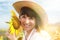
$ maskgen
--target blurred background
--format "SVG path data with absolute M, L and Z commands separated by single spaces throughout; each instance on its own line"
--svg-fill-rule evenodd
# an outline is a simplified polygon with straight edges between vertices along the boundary
M 42 6 L 42 7 L 45 11 L 48 17 L 48 28 L 45 28 L 46 31 L 49 32 L 50 35 L 52 36 L 53 40 L 60 40 L 60 7 L 59 3 L 60 5 L 60 0 L 28 0 L 31 1 L 35 2 L 41 6 Z M 9 27 L 9 25 L 5 22 L 8 22 L 10 20 L 11 16 L 10 10 L 11 11 L 13 9 L 14 9 L 12 5 L 15 1 L 18 1 L 16 0 L 0 0 L 0 36 L 0 40 L 3 40 L 1 38 L 3 38 L 1 35 L 3 33 L 10 28 Z M 23 0 L 21 0 L 21 1 L 22 1 Z

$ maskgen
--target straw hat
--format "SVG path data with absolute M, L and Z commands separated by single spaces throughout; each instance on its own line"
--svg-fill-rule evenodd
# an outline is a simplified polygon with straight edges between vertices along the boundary
M 18 13 L 19 14 L 20 13 L 20 9 L 25 6 L 30 8 L 36 12 L 40 17 L 41 18 L 42 26 L 45 26 L 47 23 L 47 14 L 46 16 L 45 12 L 41 7 L 41 6 L 33 2 L 29 1 L 20 1 L 13 3 L 13 6 Z

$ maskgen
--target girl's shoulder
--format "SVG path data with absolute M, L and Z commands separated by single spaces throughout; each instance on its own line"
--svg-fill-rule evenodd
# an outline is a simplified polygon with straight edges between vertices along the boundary
M 50 35 L 47 31 L 43 30 L 42 30 L 38 33 L 40 33 L 40 35 L 43 39 L 44 40 L 51 40 L 51 36 Z
M 43 40 L 51 40 L 51 35 L 50 37 L 49 33 L 44 30 L 39 31 L 41 32 L 35 32 L 35 35 L 34 33 L 33 38 L 36 40 L 40 40 L 38 39 Z

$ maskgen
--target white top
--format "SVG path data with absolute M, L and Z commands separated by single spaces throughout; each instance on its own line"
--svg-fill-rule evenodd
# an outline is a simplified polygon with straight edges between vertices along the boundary
M 26 34 L 28 33 L 24 32 L 25 35 L 24 34 L 23 39 L 24 40 L 51 40 L 51 37 L 50 36 L 46 31 L 42 30 L 39 32 L 36 31 L 36 29 L 33 29 L 30 34 L 27 38 L 27 39 L 25 37 Z

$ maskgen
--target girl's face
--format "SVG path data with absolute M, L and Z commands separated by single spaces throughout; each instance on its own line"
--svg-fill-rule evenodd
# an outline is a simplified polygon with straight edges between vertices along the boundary
M 21 15 L 20 18 L 21 25 L 25 31 L 31 31 L 35 26 L 35 18 L 33 17 L 31 18 L 26 15 Z

